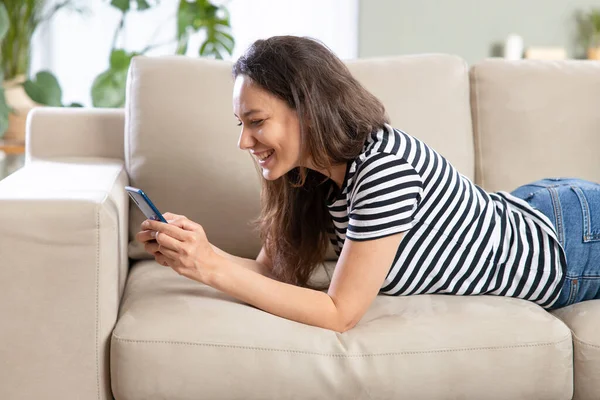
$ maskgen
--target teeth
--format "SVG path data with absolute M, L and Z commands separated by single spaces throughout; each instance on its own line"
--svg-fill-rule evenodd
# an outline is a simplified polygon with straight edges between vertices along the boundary
M 274 150 L 271 150 L 269 151 L 263 155 L 259 156 L 258 157 L 260 161 L 261 159 L 261 161 L 267 158 L 272 154 L 273 154 Z

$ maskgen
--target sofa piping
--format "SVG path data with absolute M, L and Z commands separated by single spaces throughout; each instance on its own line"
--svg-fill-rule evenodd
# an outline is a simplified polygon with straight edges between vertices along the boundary
M 357 358 L 373 356 L 398 355 L 413 355 L 422 354 L 451 353 L 465 351 L 490 351 L 510 349 L 527 348 L 553 346 L 572 340 L 571 333 L 555 342 L 537 343 L 495 347 L 491 346 L 477 347 L 471 347 L 451 349 L 428 350 L 420 351 L 406 351 L 379 353 L 350 355 L 344 354 L 331 354 L 312 352 L 297 350 L 280 349 L 259 347 L 209 343 L 199 343 L 178 341 L 156 340 L 148 340 L 130 339 L 122 338 L 113 333 L 113 338 L 121 342 L 138 343 L 157 343 L 194 346 L 216 347 L 223 348 L 232 348 L 254 350 L 280 352 L 301 354 L 334 357 L 338 357 Z

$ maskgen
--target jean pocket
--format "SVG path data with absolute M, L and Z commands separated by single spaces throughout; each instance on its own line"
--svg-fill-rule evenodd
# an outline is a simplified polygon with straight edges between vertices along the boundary
M 585 187 L 583 189 L 579 186 L 571 186 L 572 189 L 576 194 L 579 200 L 581 206 L 583 218 L 583 241 L 586 242 L 600 241 L 600 189 Z

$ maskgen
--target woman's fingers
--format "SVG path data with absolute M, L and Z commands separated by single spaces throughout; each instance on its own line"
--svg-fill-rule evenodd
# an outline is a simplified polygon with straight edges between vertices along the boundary
M 176 214 L 169 212 L 167 212 L 162 215 L 168 220 L 176 220 L 184 216 Z
M 141 228 L 141 230 L 135 236 L 135 240 L 144 245 L 144 249 L 149 253 L 155 256 L 155 257 L 159 255 L 163 257 L 165 256 L 159 251 L 159 245 L 155 237 L 156 231 L 154 230 Z M 183 216 L 169 212 L 163 213 L 163 215 L 168 223 L 175 223 L 175 225 L 181 225 L 178 221 L 187 219 Z
M 139 232 L 135 235 L 135 240 L 143 244 L 149 241 L 154 240 L 155 240 L 153 236 L 152 235 L 153 231 L 151 230 L 143 230 Z
M 195 222 L 184 217 L 176 220 L 174 220 L 172 224 L 181 228 L 184 230 L 189 231 L 195 231 L 202 227 L 201 226 L 201 225 Z
M 151 234 L 156 231 L 143 228 L 140 225 L 140 230 L 135 236 L 135 240 L 143 244 L 151 240 L 155 240 L 153 235 Z M 168 212 L 163 214 L 168 223 L 171 223 L 182 217 Z
M 160 254 L 159 250 L 159 245 L 156 240 L 152 240 L 147 242 L 144 244 L 144 249 L 149 253 L 153 255 L 158 254 L 156 253 Z
M 155 257 L 155 261 L 159 264 L 163 266 L 169 266 L 169 262 L 172 262 L 172 260 L 160 253 L 158 253 Z

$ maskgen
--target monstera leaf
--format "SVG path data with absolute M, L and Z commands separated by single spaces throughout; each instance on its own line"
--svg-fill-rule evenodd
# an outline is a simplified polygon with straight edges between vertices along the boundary
M 230 16 L 226 8 L 222 6 L 216 6 L 207 0 L 180 0 L 178 11 L 177 32 L 178 46 L 175 54 L 185 54 L 187 51 L 188 42 L 190 34 L 204 29 L 206 33 L 206 39 L 201 45 L 199 51 L 199 55 L 204 56 L 213 56 L 218 59 L 222 59 L 224 52 L 232 54 L 235 42 L 230 32 L 231 28 L 230 23 Z
M 94 107 L 118 108 L 125 106 L 125 94 L 128 69 L 132 58 L 141 53 L 135 52 L 129 53 L 122 49 L 116 49 L 111 52 L 109 69 L 100 74 L 94 81 L 92 85 L 92 102 Z

